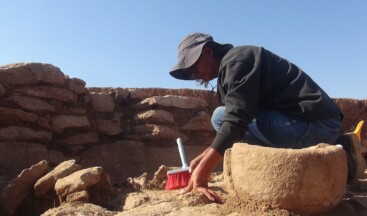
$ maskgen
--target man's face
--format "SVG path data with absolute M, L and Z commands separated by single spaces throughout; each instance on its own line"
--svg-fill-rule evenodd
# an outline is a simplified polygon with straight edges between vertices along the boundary
M 214 58 L 213 51 L 212 49 L 208 47 L 204 47 L 201 55 L 196 63 L 190 68 L 191 72 L 195 79 L 199 79 L 208 82 L 218 76 L 219 64 L 218 59 Z

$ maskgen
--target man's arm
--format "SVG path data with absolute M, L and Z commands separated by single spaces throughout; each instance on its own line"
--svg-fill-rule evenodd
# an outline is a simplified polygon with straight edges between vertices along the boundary
M 205 154 L 193 172 L 190 181 L 189 185 L 184 189 L 183 193 L 186 193 L 192 191 L 202 193 L 210 200 L 213 201 L 220 203 L 223 203 L 222 199 L 213 191 L 207 188 L 208 186 L 208 180 L 211 173 L 215 166 L 223 159 L 222 155 L 218 153 L 215 149 L 211 148 L 209 148 L 205 150 Z
M 194 171 L 197 166 L 205 155 L 209 149 L 211 147 L 209 147 L 205 149 L 202 153 L 192 160 L 190 162 L 190 167 L 191 171 Z

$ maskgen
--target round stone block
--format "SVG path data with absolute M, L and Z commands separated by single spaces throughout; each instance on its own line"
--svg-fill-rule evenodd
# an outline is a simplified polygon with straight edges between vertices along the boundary
M 225 184 L 230 193 L 235 193 L 239 199 L 245 201 L 250 199 L 256 202 L 271 205 L 272 207 L 305 213 L 314 214 L 326 212 L 335 206 L 339 204 L 346 189 L 347 173 L 347 164 L 346 153 L 340 145 L 335 146 L 326 144 L 318 144 L 317 146 L 301 149 L 290 149 L 274 148 L 251 145 L 244 143 L 235 143 L 233 147 L 225 152 L 224 159 L 224 178 Z

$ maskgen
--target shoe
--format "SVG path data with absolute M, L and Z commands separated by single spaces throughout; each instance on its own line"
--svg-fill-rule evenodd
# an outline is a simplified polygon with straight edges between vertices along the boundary
M 344 150 L 346 151 L 348 168 L 348 173 L 347 184 L 351 185 L 356 184 L 357 180 L 358 179 L 362 177 L 366 168 L 365 160 L 364 159 L 361 152 L 361 147 L 360 142 L 357 135 L 354 133 L 345 133 L 347 134 L 340 135 L 335 143 L 336 144 L 338 144 L 342 145 Z

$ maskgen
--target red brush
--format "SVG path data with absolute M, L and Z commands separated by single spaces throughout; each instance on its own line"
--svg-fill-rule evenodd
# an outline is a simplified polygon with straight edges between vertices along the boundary
M 168 171 L 167 174 L 167 181 L 165 189 L 168 190 L 178 189 L 181 188 L 186 187 L 189 183 L 191 175 L 190 169 L 186 161 L 185 154 L 181 138 L 177 138 L 177 143 L 181 160 L 182 164 L 182 168 Z

